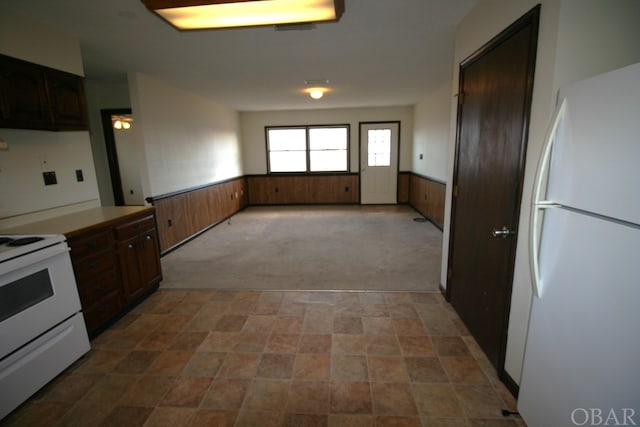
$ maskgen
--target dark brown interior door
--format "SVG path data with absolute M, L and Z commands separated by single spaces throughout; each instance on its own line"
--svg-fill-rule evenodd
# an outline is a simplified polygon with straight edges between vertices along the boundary
M 508 28 L 475 54 L 461 64 L 455 168 L 453 186 L 452 223 L 451 229 L 447 294 L 449 300 L 501 376 L 503 372 L 508 318 L 521 196 L 529 112 L 533 82 L 539 8 L 536 8 Z

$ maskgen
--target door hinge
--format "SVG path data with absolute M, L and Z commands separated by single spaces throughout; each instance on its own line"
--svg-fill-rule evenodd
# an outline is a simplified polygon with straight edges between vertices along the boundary
M 458 187 L 459 186 L 455 185 L 453 187 L 453 197 L 457 197 L 458 195 Z
M 447 271 L 447 280 L 450 281 L 452 277 L 452 270 L 450 267 Z

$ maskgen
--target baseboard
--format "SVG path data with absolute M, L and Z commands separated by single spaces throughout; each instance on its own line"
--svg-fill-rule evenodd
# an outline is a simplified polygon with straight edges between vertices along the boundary
M 506 387 L 513 396 L 517 399 L 519 392 L 519 386 L 513 379 L 506 371 L 507 370 L 503 370 L 500 380 L 504 383 Z
M 441 231 L 443 231 L 443 229 L 442 225 L 438 224 L 430 215 L 419 210 L 419 208 L 414 205 L 409 201 L 409 202 L 405 203 L 407 204 L 418 213 L 421 215 L 428 221 Z

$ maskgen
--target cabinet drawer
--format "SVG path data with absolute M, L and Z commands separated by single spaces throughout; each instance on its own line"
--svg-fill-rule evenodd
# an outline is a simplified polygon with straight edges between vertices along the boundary
M 117 227 L 115 231 L 117 240 L 124 240 L 128 238 L 133 237 L 141 232 L 155 227 L 155 223 L 153 215 L 152 215 L 127 223 Z
M 106 252 L 104 253 L 82 259 L 79 261 L 73 261 L 74 270 L 76 275 L 76 280 L 80 283 L 91 280 L 95 277 L 110 270 L 115 270 L 116 262 L 115 254 L 112 252 Z
M 103 231 L 89 235 L 88 236 L 75 239 L 69 241 L 69 245 L 71 249 L 71 255 L 73 259 L 78 259 L 104 251 L 112 248 L 112 240 L 109 230 L 103 230 Z
M 116 316 L 119 312 L 121 308 L 120 298 L 118 292 L 113 292 L 105 297 L 94 305 L 87 309 L 83 309 L 83 313 L 88 332 L 90 334 L 109 320 Z
M 80 296 L 82 307 L 90 307 L 110 293 L 114 292 L 120 292 L 120 282 L 116 270 L 112 270 L 104 274 L 86 281 L 78 283 L 79 296 Z

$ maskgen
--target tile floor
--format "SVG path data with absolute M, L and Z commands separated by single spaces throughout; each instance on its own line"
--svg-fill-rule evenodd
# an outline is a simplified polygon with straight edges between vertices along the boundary
M 515 402 L 453 310 L 440 294 L 367 292 L 191 291 L 159 290 L 92 342 L 92 351 L 2 421 L 2 426 L 261 426 L 453 426 L 457 427 L 524 426 L 522 420 L 501 417 L 501 409 L 515 410 Z

